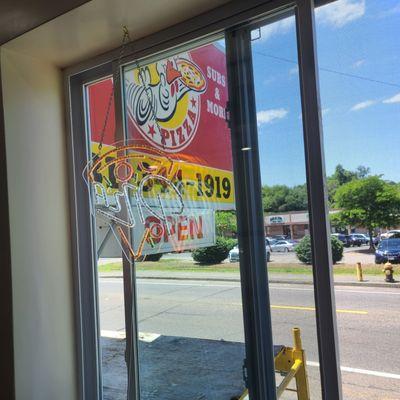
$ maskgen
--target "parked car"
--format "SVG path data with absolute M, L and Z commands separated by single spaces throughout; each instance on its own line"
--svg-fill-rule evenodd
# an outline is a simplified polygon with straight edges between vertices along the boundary
M 385 239 L 393 237 L 400 238 L 400 230 L 391 230 L 389 231 L 381 234 L 381 239 Z
M 230 250 L 229 255 L 229 261 L 232 262 L 238 262 L 239 260 L 239 248 L 240 247 L 236 246 L 234 248 Z
M 344 247 L 350 247 L 351 245 L 351 241 L 349 235 L 347 235 L 339 233 L 335 233 L 330 236 L 336 237 L 339 241 L 341 241 L 342 242 Z
M 285 235 L 274 235 L 273 234 L 272 239 L 277 240 L 287 240 L 287 236 Z
M 275 243 L 270 245 L 272 251 L 275 252 L 288 252 L 293 251 L 296 245 L 296 244 L 291 241 L 287 240 L 279 240 Z
M 360 242 L 361 242 L 362 245 L 369 245 L 369 237 L 364 234 L 356 233 L 354 233 L 350 235 L 352 239 L 356 241 L 357 243 Z
M 395 263 L 400 263 L 400 238 L 389 238 L 381 241 L 375 253 L 375 263 L 380 264 L 388 262 Z
M 354 246 L 360 247 L 363 243 L 363 239 L 353 234 L 349 234 L 351 235 L 345 235 L 347 236 L 350 243 L 350 246 Z
M 228 258 L 230 262 L 239 262 L 239 248 L 237 244 L 232 250 L 230 250 Z M 267 260 L 269 263 L 271 256 L 271 251 L 270 246 L 266 245 L 266 254 Z

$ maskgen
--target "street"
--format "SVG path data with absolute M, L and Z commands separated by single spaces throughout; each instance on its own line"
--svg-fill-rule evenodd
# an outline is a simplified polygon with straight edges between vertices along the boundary
M 335 287 L 344 399 L 365 399 L 394 400 L 400 398 L 400 366 L 398 362 L 397 353 L 399 344 L 398 331 L 400 312 L 396 305 L 400 299 L 400 290 L 387 288 Z M 236 342 L 244 342 L 240 287 L 238 283 L 210 281 L 195 281 L 153 280 L 137 279 L 139 329 L 141 333 Z M 320 391 L 317 344 L 313 294 L 313 288 L 308 285 L 285 285 L 271 284 L 270 289 L 274 343 L 292 346 L 291 328 L 300 327 L 304 346 L 306 353 L 311 394 L 312 399 L 320 398 Z M 100 278 L 99 291 L 100 295 L 101 329 L 106 336 L 113 332 L 124 332 L 124 327 L 122 278 Z M 289 393 L 282 398 L 291 399 L 293 395 Z

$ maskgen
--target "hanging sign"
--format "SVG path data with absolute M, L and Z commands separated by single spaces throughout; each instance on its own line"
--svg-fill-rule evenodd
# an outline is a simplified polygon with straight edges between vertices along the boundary
M 224 50 L 217 44 L 210 44 L 157 62 L 140 67 L 135 66 L 125 71 L 124 76 L 126 123 L 128 139 L 139 146 L 158 150 L 160 155 L 166 155 L 180 164 L 175 177 L 181 182 L 182 196 L 187 203 L 187 207 L 225 210 L 234 208 L 234 194 L 230 132 L 226 120 L 226 107 L 228 98 L 226 72 L 226 62 Z M 102 124 L 109 91 L 112 85 L 111 79 L 89 86 L 88 96 L 92 137 L 92 153 L 97 154 L 97 145 L 100 139 L 97 133 Z M 104 138 L 104 144 L 109 145 L 115 142 L 115 124 L 111 117 Z M 115 189 L 118 185 L 111 172 L 109 182 Z M 110 114 L 114 117 L 114 109 Z
M 144 223 L 137 224 L 133 231 L 133 243 L 140 243 L 146 228 L 150 229 L 153 240 L 153 246 L 147 240 L 142 248 L 142 255 L 175 252 L 180 252 L 197 248 L 211 246 L 215 243 L 215 219 L 213 210 L 208 210 L 190 209 L 178 216 L 173 215 L 166 209 L 167 219 L 170 230 L 170 234 L 168 234 L 166 223 L 153 215 L 147 215 L 144 220 Z M 117 235 L 116 240 L 107 240 L 102 251 L 102 256 L 110 258 L 115 257 L 120 257 L 121 253 L 121 248 L 119 244 L 120 239 Z M 98 246 L 99 248 L 108 231 L 109 225 L 108 220 L 97 218 L 97 232 Z M 139 221 L 139 214 L 136 206 L 133 211 L 135 219 Z
M 227 100 L 226 63 L 224 51 L 215 43 L 143 66 L 135 65 L 123 73 L 127 139 L 116 143 L 114 107 L 110 99 L 113 84 L 111 77 L 87 86 L 88 117 L 87 121 L 91 137 L 92 157 L 83 174 L 92 193 L 92 212 L 108 224 L 128 257 L 134 259 L 142 255 L 190 249 L 212 245 L 215 241 L 214 211 L 234 209 L 234 194 L 230 135 L 226 120 L 225 111 Z M 107 117 L 104 123 L 105 109 Z

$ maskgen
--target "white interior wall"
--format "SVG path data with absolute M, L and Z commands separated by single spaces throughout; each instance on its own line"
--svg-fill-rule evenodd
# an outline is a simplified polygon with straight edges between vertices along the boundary
M 1 54 L 1 64 L 6 136 L 12 263 L 16 395 L 16 400 L 72 400 L 76 398 L 73 319 L 72 270 L 70 251 L 68 196 L 67 187 L 62 75 L 59 69 L 40 60 L 2 49 Z

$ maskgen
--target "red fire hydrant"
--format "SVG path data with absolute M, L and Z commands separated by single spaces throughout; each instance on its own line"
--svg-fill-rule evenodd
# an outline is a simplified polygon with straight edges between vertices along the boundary
M 388 282 L 393 283 L 394 281 L 393 274 L 394 272 L 392 264 L 390 262 L 386 262 L 388 263 L 385 263 L 384 269 L 382 270 L 385 274 L 385 281 Z

